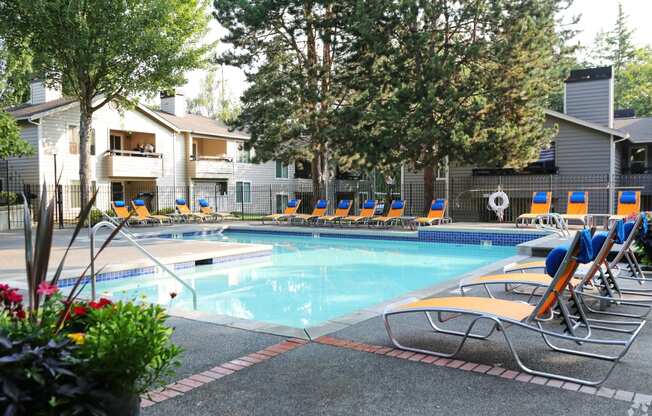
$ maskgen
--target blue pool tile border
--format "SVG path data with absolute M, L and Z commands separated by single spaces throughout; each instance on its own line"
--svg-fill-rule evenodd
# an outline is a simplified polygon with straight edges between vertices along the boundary
M 311 237 L 318 233 L 319 238 L 348 239 L 363 239 L 401 241 L 445 243 L 454 244 L 484 245 L 488 242 L 492 245 L 503 246 L 513 246 L 547 236 L 540 233 L 516 232 L 480 232 L 464 230 L 419 230 L 415 237 L 405 236 L 395 236 L 384 234 L 356 234 L 321 232 L 317 231 L 313 232 L 274 230 L 236 229 L 230 229 L 224 230 L 209 230 L 160 235 L 160 238 L 176 238 L 206 236 L 222 233 L 227 234 L 241 233 L 275 235 Z
M 110 281 L 115 280 L 129 278 L 140 277 L 153 274 L 160 271 L 158 266 L 146 266 L 148 267 L 136 268 L 127 270 L 101 273 L 96 276 L 96 282 Z M 257 252 L 210 258 L 203 260 L 210 260 L 212 264 L 221 264 L 246 260 L 268 257 L 272 256 L 272 250 L 266 250 Z M 180 270 L 189 269 L 195 267 L 195 261 L 187 261 L 168 265 L 174 270 Z M 74 286 L 77 281 L 77 277 L 60 279 L 57 286 L 63 288 Z M 88 276 L 81 280 L 81 284 L 90 284 L 91 279 Z

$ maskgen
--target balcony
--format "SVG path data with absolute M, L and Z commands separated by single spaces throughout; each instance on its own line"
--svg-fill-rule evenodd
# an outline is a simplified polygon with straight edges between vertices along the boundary
M 134 151 L 114 150 L 105 151 L 104 160 L 105 175 L 109 177 L 149 178 L 157 178 L 163 175 L 163 155 L 159 153 Z
M 225 156 L 195 156 L 197 157 L 192 157 L 188 163 L 188 174 L 190 178 L 197 179 L 213 179 L 229 177 L 233 174 L 233 159 Z

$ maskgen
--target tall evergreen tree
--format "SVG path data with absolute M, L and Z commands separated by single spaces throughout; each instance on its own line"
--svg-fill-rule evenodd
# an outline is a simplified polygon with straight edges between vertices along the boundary
M 544 128 L 544 107 L 553 84 L 554 50 L 559 40 L 555 28 L 555 14 L 566 2 L 555 0 L 482 0 L 461 3 L 449 0 L 406 0 L 402 1 L 366 2 L 353 18 L 358 22 L 359 41 L 353 59 L 360 64 L 352 86 L 357 92 L 351 95 L 347 111 L 355 126 L 350 144 L 369 166 L 408 161 L 412 168 L 424 170 L 425 205 L 433 198 L 435 169 L 445 157 L 453 163 L 470 163 L 488 166 L 520 166 L 536 158 L 541 147 L 548 143 L 553 132 Z
M 340 69 L 348 48 L 344 32 L 338 30 L 339 23 L 350 3 L 330 0 L 263 0 L 255 2 L 245 2 L 238 0 L 214 0 L 215 17 L 228 33 L 221 41 L 232 44 L 234 48 L 218 57 L 218 62 L 244 69 L 249 86 L 241 98 L 243 111 L 232 126 L 247 128 L 251 137 L 250 143 L 255 149 L 255 158 L 260 161 L 275 159 L 286 161 L 301 159 L 310 161 L 314 194 L 319 195 L 330 177 L 330 160 L 339 156 L 332 145 L 341 133 L 335 128 L 337 111 L 347 94 L 339 79 Z

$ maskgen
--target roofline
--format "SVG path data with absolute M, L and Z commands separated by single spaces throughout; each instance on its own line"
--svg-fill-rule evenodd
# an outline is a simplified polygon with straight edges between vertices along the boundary
M 220 138 L 226 138 L 236 140 L 241 140 L 245 141 L 250 139 L 246 136 L 233 135 L 227 134 L 219 134 L 199 131 L 187 130 L 180 130 L 182 131 L 201 136 L 208 136 Z
M 25 120 L 30 121 L 36 120 L 58 112 L 67 110 L 75 106 L 79 102 L 75 101 L 66 104 L 62 104 L 56 107 L 33 114 L 19 117 L 11 116 L 17 121 L 21 121 Z M 11 115 L 11 111 L 9 114 Z
M 169 128 L 173 131 L 177 133 L 184 131 L 180 129 L 172 123 L 160 116 L 154 111 L 150 109 L 139 101 L 136 106 L 136 107 L 144 113 L 155 119 L 155 120 Z
M 630 134 L 626 132 L 608 127 L 602 126 L 596 123 L 590 122 L 565 114 L 552 110 L 546 108 L 545 114 L 556 118 L 594 130 L 596 130 L 606 134 L 626 139 L 630 139 Z

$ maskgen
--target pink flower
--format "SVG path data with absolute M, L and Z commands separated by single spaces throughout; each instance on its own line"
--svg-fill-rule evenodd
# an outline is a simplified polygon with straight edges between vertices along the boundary
M 0 292 L 1 292 L 5 291 L 9 289 L 9 285 L 5 284 L 0 284 Z
M 46 282 L 43 282 L 39 284 L 37 291 L 38 294 L 46 296 L 50 296 L 56 294 L 58 291 L 58 287 L 55 285 L 50 284 Z
M 87 314 L 87 309 L 83 306 L 75 306 L 73 310 L 73 313 L 77 316 L 83 316 Z

